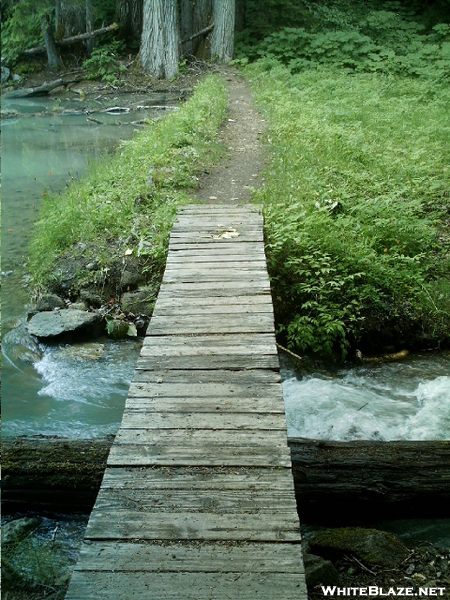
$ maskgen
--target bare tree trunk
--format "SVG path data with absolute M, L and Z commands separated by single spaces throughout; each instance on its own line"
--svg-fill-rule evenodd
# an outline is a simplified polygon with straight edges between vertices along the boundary
M 143 29 L 139 59 L 143 68 L 153 76 L 160 79 L 169 79 L 175 76 L 178 70 L 180 37 L 178 22 L 178 11 L 177 0 L 144 0 Z
M 48 15 L 42 17 L 40 22 L 46 50 L 48 59 L 48 66 L 51 68 L 59 66 L 62 64 L 58 49 L 57 49 L 54 38 L 53 33 Z
M 94 29 L 94 13 L 93 0 L 86 0 L 86 32 L 91 33 Z M 91 57 L 93 49 L 94 49 L 95 41 L 94 37 L 90 37 L 87 41 L 87 54 L 88 58 Z
M 130 41 L 134 39 L 140 39 L 142 32 L 143 8 L 143 0 L 117 0 L 116 5 L 116 20 L 121 23 L 125 38 Z
M 194 33 L 202 30 L 211 24 L 213 19 L 213 5 L 212 0 L 197 0 L 194 2 L 193 23 L 193 27 Z M 199 38 L 193 42 L 192 54 L 201 59 L 207 60 L 211 58 L 211 36 Z
M 58 25 L 56 29 L 55 38 L 60 39 L 73 36 L 81 33 L 85 31 L 85 8 L 83 3 L 60 0 L 60 9 L 58 21 Z
M 184 40 L 189 38 L 195 33 L 193 25 L 193 5 L 192 0 L 181 0 L 181 9 L 180 11 L 181 19 L 180 23 L 181 39 Z M 193 43 L 194 42 L 190 41 L 183 45 L 183 51 L 185 55 L 193 54 Z
M 213 20 L 215 25 L 211 39 L 211 52 L 212 58 L 217 57 L 220 62 L 228 62 L 233 59 L 234 49 L 235 6 L 235 0 L 214 0 Z
M 59 26 L 61 11 L 61 0 L 55 0 L 55 31 L 57 31 Z

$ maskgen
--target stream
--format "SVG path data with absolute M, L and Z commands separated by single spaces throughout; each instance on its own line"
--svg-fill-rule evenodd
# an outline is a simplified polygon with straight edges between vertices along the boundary
M 69 438 L 100 437 L 117 432 L 141 343 L 138 339 L 115 342 L 105 338 L 90 344 L 45 346 L 37 343 L 27 335 L 25 327 L 28 303 L 26 261 L 30 233 L 38 216 L 44 191 L 61 191 L 70 180 L 79 178 L 85 172 L 88 162 L 115 148 L 124 140 L 131 138 L 137 126 L 127 124 L 141 119 L 159 117 L 162 111 L 149 108 L 123 114 L 98 113 L 94 115 L 103 125 L 87 121 L 86 110 L 100 110 L 126 101 L 122 98 L 105 100 L 101 106 L 89 104 L 82 100 L 65 99 L 3 100 L 2 109 L 30 115 L 5 119 L 2 123 L 2 388 L 2 436 L 7 437 L 26 435 L 56 435 Z M 402 362 L 345 367 L 304 374 L 289 360 L 282 356 L 282 376 L 289 436 L 341 440 L 362 439 L 385 440 L 405 439 L 409 440 L 450 439 L 450 353 L 430 354 L 410 356 Z M 450 547 L 450 519 L 430 520 L 393 521 L 376 525 L 392 530 L 406 540 L 425 539 L 442 547 Z M 47 540 L 57 526 L 71 562 L 74 551 L 83 535 L 86 519 L 79 517 L 57 517 L 43 519 L 39 535 Z M 145 99 L 133 98 L 134 104 L 174 104 L 174 98 L 147 95 Z

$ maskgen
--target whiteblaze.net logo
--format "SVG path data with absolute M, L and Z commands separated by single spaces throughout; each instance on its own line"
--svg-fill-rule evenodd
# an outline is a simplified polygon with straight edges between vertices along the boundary
M 324 596 L 350 596 L 391 597 L 439 597 L 444 595 L 446 588 L 442 587 L 413 588 L 397 587 L 384 588 L 376 586 L 360 587 L 348 587 L 326 586 L 321 586 L 322 592 Z

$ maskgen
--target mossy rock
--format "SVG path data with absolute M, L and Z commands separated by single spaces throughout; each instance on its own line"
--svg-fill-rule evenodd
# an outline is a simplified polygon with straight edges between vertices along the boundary
M 370 529 L 348 527 L 346 528 L 326 529 L 316 533 L 310 541 L 311 552 L 329 558 L 334 559 L 344 555 L 352 555 L 366 565 L 374 565 L 391 568 L 396 567 L 408 557 L 409 551 L 399 539 L 391 533 Z

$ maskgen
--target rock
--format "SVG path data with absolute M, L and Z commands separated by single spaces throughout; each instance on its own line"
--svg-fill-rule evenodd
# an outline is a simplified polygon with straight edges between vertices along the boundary
M 145 281 L 145 278 L 142 271 L 142 267 L 139 263 L 135 263 L 131 261 L 128 261 L 122 273 L 120 281 L 120 286 L 122 290 L 134 289 L 141 283 Z
M 375 565 L 391 568 L 398 566 L 408 557 L 409 551 L 397 537 L 390 533 L 372 529 L 354 528 L 347 528 L 325 529 L 315 534 L 313 538 L 309 540 L 311 551 L 327 558 L 335 558 L 349 553 L 368 566 Z
M 127 292 L 122 295 L 121 300 L 121 307 L 123 311 L 127 313 L 140 314 L 148 316 L 151 316 L 154 306 L 154 299 L 155 297 L 153 288 L 149 286 L 134 292 Z
M 330 561 L 318 556 L 311 554 L 304 554 L 304 562 L 307 587 L 311 592 L 317 585 L 340 585 L 340 580 L 339 575 L 335 567 Z
M 89 289 L 85 289 L 80 292 L 80 300 L 84 302 L 93 307 L 98 308 L 103 304 L 103 299 L 101 295 L 93 290 Z
M 6 83 L 10 76 L 10 69 L 7 68 L 2 66 L 1 69 L 1 84 L 4 85 L 2 84 Z
M 56 312 L 41 312 L 32 317 L 27 326 L 29 333 L 40 339 L 72 339 L 75 337 L 91 338 L 99 335 L 102 331 L 102 318 L 100 314 L 94 312 L 90 312 L 64 309 Z
M 35 338 L 30 335 L 27 330 L 26 325 L 23 324 L 18 327 L 11 330 L 4 335 L 2 342 L 2 353 L 10 363 L 20 370 L 22 367 L 21 362 L 32 365 L 42 359 L 42 352 Z
M 73 360 L 85 360 L 83 361 L 99 360 L 103 356 L 105 348 L 104 344 L 92 342 L 93 343 L 82 343 L 70 345 L 62 348 L 58 351 L 58 356 L 62 358 L 69 358 Z
M 86 311 L 88 310 L 88 306 L 85 301 L 81 301 L 79 302 L 73 303 L 68 306 L 68 309 L 73 310 L 77 310 Z
M 9 522 L 1 527 L 1 534 L 2 546 L 10 544 L 16 544 L 22 541 L 32 531 L 38 528 L 41 524 L 41 520 L 37 518 L 21 518 Z
M 61 309 L 65 308 L 65 303 L 60 297 L 55 294 L 45 294 L 38 299 L 36 303 L 36 309 L 38 312 L 47 311 L 51 311 L 57 308 Z
M 23 77 L 20 75 L 16 73 L 13 73 L 11 77 L 12 81 L 19 83 L 23 80 Z

